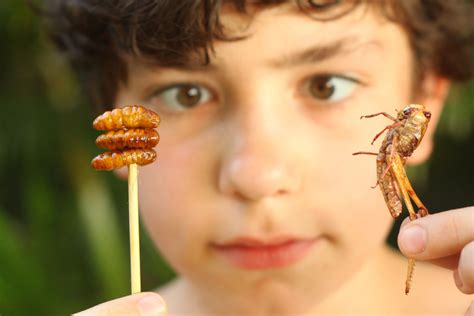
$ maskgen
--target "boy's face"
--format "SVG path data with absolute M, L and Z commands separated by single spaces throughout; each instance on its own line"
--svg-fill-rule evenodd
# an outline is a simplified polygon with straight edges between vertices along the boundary
M 398 26 L 388 22 L 375 11 L 358 8 L 346 16 L 326 23 L 317 21 L 292 8 L 281 6 L 259 12 L 245 33 L 249 37 L 238 41 L 215 43 L 215 55 L 211 55 L 211 65 L 203 68 L 179 69 L 154 68 L 131 60 L 129 82 L 118 94 L 117 106 L 140 103 L 157 111 L 162 117 L 157 162 L 140 169 L 140 207 L 144 221 L 152 237 L 164 256 L 178 272 L 189 279 L 203 293 L 212 293 L 215 300 L 225 305 L 231 296 L 241 304 L 268 306 L 277 305 L 306 308 L 344 283 L 367 259 L 375 254 L 383 243 L 392 221 L 379 190 L 370 188 L 376 181 L 374 156 L 351 156 L 353 152 L 361 150 L 378 151 L 378 145 L 369 145 L 374 135 L 391 122 L 383 117 L 360 120 L 361 115 L 384 111 L 396 116 L 395 110 L 411 102 L 412 58 L 406 36 Z M 233 29 L 240 27 L 238 16 L 228 13 L 221 18 Z

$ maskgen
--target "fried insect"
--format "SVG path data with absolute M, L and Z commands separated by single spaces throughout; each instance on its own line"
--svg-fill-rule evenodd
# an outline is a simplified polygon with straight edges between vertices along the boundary
M 97 170 L 110 170 L 133 164 L 144 165 L 151 163 L 156 159 L 156 153 L 152 148 L 158 144 L 159 140 L 159 134 L 153 129 L 160 124 L 160 117 L 154 112 L 142 106 L 136 105 L 132 105 L 106 112 L 95 119 L 93 123 L 94 129 L 109 131 L 97 137 L 96 143 L 99 147 L 111 150 L 94 158 L 91 163 L 92 167 Z
M 410 220 L 415 220 L 418 216 L 423 217 L 429 214 L 427 209 L 416 194 L 407 176 L 404 168 L 407 158 L 411 156 L 421 142 L 426 130 L 431 117 L 431 113 L 425 109 L 424 105 L 412 104 L 407 106 L 399 112 L 396 118 L 384 112 L 377 113 L 360 117 L 362 118 L 369 118 L 382 115 L 395 122 L 387 126 L 373 138 L 372 145 L 376 139 L 386 131 L 388 131 L 383 141 L 378 153 L 368 152 L 357 152 L 352 155 L 365 154 L 376 155 L 377 184 L 381 190 L 388 208 L 391 214 L 394 218 L 398 217 L 402 211 L 401 195 L 409 213 Z M 406 281 L 405 293 L 409 294 L 415 263 L 414 259 L 409 259 Z M 418 208 L 418 215 L 415 211 L 411 202 L 410 198 L 414 201 Z
M 127 149 L 129 150 L 120 151 L 106 152 L 99 155 L 92 160 L 91 164 L 94 169 L 99 170 L 111 170 L 123 167 L 131 164 L 144 165 L 151 163 L 156 160 L 157 153 L 152 149 Z
M 127 148 L 150 148 L 154 147 L 158 144 L 159 140 L 159 134 L 154 129 L 150 128 L 146 128 L 144 129 L 136 129 L 124 130 L 110 131 L 101 135 L 97 138 L 95 143 L 99 147 L 111 150 L 113 151 L 120 150 Z
M 110 130 L 138 128 L 157 128 L 160 122 L 160 117 L 154 112 L 139 105 L 132 105 L 105 112 L 94 120 L 93 127 L 98 130 Z

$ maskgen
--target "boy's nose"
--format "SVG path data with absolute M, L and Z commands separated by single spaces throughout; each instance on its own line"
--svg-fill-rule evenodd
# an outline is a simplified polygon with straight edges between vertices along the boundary
M 298 154 L 290 149 L 296 145 L 285 144 L 288 142 L 282 140 L 288 131 L 275 122 L 268 121 L 268 116 L 266 123 L 252 124 L 243 124 L 231 133 L 232 137 L 226 149 L 221 163 L 218 182 L 219 189 L 222 193 L 243 199 L 255 201 L 268 197 L 284 196 L 295 192 L 301 184 L 301 175 L 299 171 L 303 167 L 297 165 Z
M 225 163 L 222 167 L 219 180 L 219 190 L 225 194 L 247 200 L 257 201 L 267 197 L 272 197 L 281 196 L 293 193 L 298 187 L 300 183 L 298 177 L 292 173 L 289 166 L 282 162 L 277 161 L 274 159 L 265 159 L 257 154 L 248 152 L 242 152 Z

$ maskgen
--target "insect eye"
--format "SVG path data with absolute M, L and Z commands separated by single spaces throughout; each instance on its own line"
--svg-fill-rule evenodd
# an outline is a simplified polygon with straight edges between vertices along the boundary
M 426 118 L 431 118 L 431 113 L 427 111 L 426 112 L 425 110 L 424 115 Z
M 412 110 L 412 108 L 408 107 L 409 108 L 405 108 L 403 111 L 403 113 L 405 116 L 409 116 L 411 114 Z

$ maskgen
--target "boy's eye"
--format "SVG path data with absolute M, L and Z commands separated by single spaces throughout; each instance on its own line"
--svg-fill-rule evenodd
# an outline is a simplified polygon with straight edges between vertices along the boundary
M 198 85 L 192 84 L 178 84 L 169 86 L 158 91 L 152 98 L 158 101 L 163 106 L 167 107 L 175 111 L 181 111 L 192 108 L 196 106 L 207 102 L 211 99 L 212 95 L 210 91 L 206 88 Z
M 311 78 L 308 83 L 308 91 L 312 97 L 320 100 L 327 101 L 336 102 L 341 100 L 350 95 L 358 83 L 355 79 L 340 76 L 328 75 L 320 75 Z

